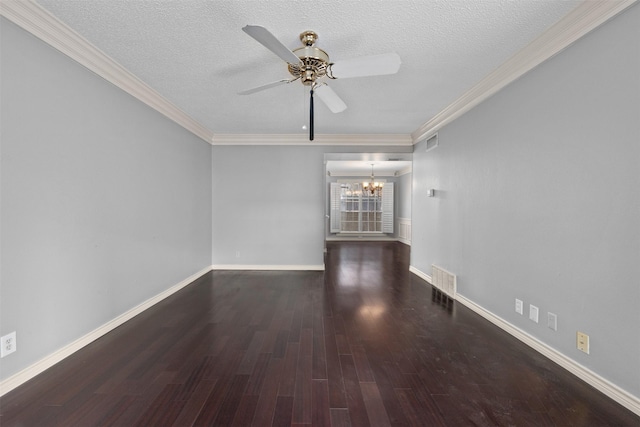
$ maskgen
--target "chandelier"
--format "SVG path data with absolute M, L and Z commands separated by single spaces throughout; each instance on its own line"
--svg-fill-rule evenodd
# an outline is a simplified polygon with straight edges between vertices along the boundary
M 374 173 L 373 169 L 375 164 L 371 164 L 372 168 L 371 176 L 369 182 L 362 182 L 363 190 L 364 194 L 368 194 L 372 196 L 376 196 L 380 197 L 383 189 L 384 183 L 375 181 Z

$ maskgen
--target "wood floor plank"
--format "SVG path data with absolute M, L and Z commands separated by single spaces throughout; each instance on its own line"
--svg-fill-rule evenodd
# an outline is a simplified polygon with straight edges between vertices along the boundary
M 312 333 L 312 329 L 306 328 L 302 330 L 301 335 L 295 384 L 294 401 L 292 423 L 307 424 L 311 423 L 312 387 L 312 352 L 313 348 Z
M 193 424 L 195 426 L 207 426 L 212 425 L 230 389 L 233 377 L 228 376 L 217 381 L 202 405 Z
M 260 391 L 255 413 L 254 423 L 259 422 L 263 425 L 268 425 L 270 421 L 273 418 L 277 403 L 279 385 L 280 385 L 279 381 L 282 375 L 285 362 L 283 359 L 275 358 L 271 358 L 265 375 L 264 383 Z
M 324 324 L 322 316 L 322 312 L 319 307 L 315 307 L 313 315 L 312 340 L 313 351 L 312 352 L 312 379 L 327 379 L 327 367 L 325 343 Z
M 352 353 L 347 337 L 343 334 L 336 334 L 335 336 L 337 348 L 338 350 L 338 354 L 342 355 L 343 354 L 352 354 Z
M 329 400 L 328 380 L 318 380 L 314 379 L 312 383 L 312 426 L 322 426 L 331 427 Z
M 239 374 L 249 374 L 252 372 L 256 362 L 259 356 L 265 336 L 265 333 L 262 331 L 256 331 L 253 336 L 249 345 L 247 349 L 244 353 L 244 356 L 236 373 Z
M 241 399 L 237 409 L 236 414 L 231 425 L 234 426 L 250 426 L 254 418 L 257 404 L 259 397 L 258 395 L 249 395 L 245 394 Z
M 300 339 L 300 335 L 302 327 L 302 310 L 303 309 L 299 308 L 294 311 L 292 318 L 290 333 L 289 332 L 288 342 L 299 342 Z
M 194 391 L 190 394 L 188 399 L 185 403 L 182 410 L 172 425 L 175 427 L 193 425 L 204 406 L 215 385 L 217 380 L 201 380 L 198 384 Z
M 324 319 L 325 339 L 325 347 L 327 367 L 327 372 L 329 395 L 329 403 L 331 408 L 346 408 L 346 398 L 340 363 L 340 356 L 338 351 L 335 333 L 333 325 L 333 317 L 327 317 Z
M 236 415 L 237 410 L 247 385 L 250 375 L 238 374 L 235 375 L 223 400 L 219 410 L 213 422 L 213 425 L 220 425 L 222 426 L 231 425 Z
M 348 355 L 339 356 L 344 379 L 345 389 L 351 422 L 355 426 L 361 426 L 370 425 L 370 423 L 363 398 L 354 362 L 352 356 Z
M 283 358 L 285 357 L 288 339 L 290 332 L 288 329 L 283 329 L 278 331 L 275 341 L 270 351 L 273 358 Z
M 122 416 L 132 407 L 136 400 L 137 399 L 131 396 L 115 397 L 110 396 L 106 399 L 111 399 L 115 402 L 109 405 L 105 410 L 99 412 L 99 418 L 92 424 L 97 427 L 121 425 L 126 425 L 123 421 Z
M 4 427 L 173 425 L 178 426 L 204 425 L 351 426 L 385 425 L 452 426 L 639 426 L 640 418 L 500 329 L 454 301 L 445 298 L 424 281 L 409 272 L 409 247 L 396 242 L 328 242 L 324 271 L 212 271 L 4 396 L 0 396 L 0 424 Z
M 282 375 L 279 381 L 278 388 L 278 396 L 294 396 L 295 390 L 299 350 L 299 343 L 289 342 L 286 350 Z
M 351 346 L 351 354 L 352 354 L 359 380 L 359 381 L 364 382 L 374 382 L 375 378 L 372 370 L 368 360 L 367 353 L 361 345 Z
M 274 427 L 286 427 L 291 426 L 291 422 L 293 406 L 293 397 L 289 396 L 278 396 L 277 399 L 273 420 L 271 425 Z M 254 424 L 257 425 L 266 425 L 264 424 Z
M 258 357 L 255 364 L 254 369 L 250 375 L 249 380 L 245 394 L 259 396 L 262 388 L 265 377 L 269 363 L 271 359 L 271 353 L 261 353 Z M 242 372 L 239 368 L 238 373 Z
M 377 427 L 390 427 L 391 424 L 382 400 L 380 393 L 376 384 L 372 382 L 361 382 L 360 385 L 364 402 L 368 416 L 372 426 Z
M 386 385 L 375 383 L 377 384 L 381 399 L 390 422 L 392 426 L 405 426 L 409 424 L 405 413 L 398 397 L 395 391 L 391 385 Z
M 351 427 L 352 425 L 350 421 L 349 413 L 348 409 L 344 408 L 333 408 L 330 410 L 331 422 L 332 427 Z
M 178 416 L 186 402 L 175 400 L 180 391 L 180 385 L 176 384 L 168 384 L 140 417 L 136 422 L 136 426 L 157 425 L 163 422 L 170 426 Z
M 395 391 L 398 397 L 401 406 L 402 406 L 404 414 L 408 422 L 409 426 L 421 427 L 421 426 L 425 425 L 413 403 L 412 395 L 411 397 L 412 391 L 409 389 L 396 389 Z M 458 425 L 465 425 L 464 423 Z

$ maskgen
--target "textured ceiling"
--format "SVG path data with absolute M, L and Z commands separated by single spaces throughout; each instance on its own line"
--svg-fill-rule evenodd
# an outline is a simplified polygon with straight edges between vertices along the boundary
M 298 134 L 308 118 L 308 91 L 298 82 L 246 96 L 237 95 L 238 91 L 289 77 L 285 63 L 241 30 L 247 24 L 264 26 L 290 49 L 301 46 L 297 35 L 305 30 L 314 30 L 319 36 L 317 46 L 327 51 L 332 61 L 387 52 L 397 52 L 402 60 L 400 71 L 394 75 L 330 81 L 330 85 L 348 105 L 347 111 L 333 115 L 320 101 L 316 103 L 316 134 L 410 134 L 578 5 L 580 1 L 538 0 L 459 0 L 277 1 L 198 0 L 164 1 L 118 0 L 36 0 L 45 8 L 215 134 Z

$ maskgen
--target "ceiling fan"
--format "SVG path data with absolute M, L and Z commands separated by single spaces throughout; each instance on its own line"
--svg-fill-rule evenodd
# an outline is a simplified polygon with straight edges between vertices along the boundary
M 314 46 L 318 36 L 314 31 L 305 31 L 299 35 L 303 46 L 293 50 L 289 49 L 264 27 L 248 25 L 241 29 L 286 62 L 292 78 L 280 80 L 239 92 L 242 95 L 246 95 L 299 80 L 306 86 L 310 86 L 310 121 L 309 126 L 310 140 L 314 140 L 314 128 L 313 124 L 314 112 L 313 96 L 315 92 L 333 113 L 344 111 L 347 107 L 341 98 L 323 81 L 325 77 L 329 79 L 337 79 L 381 75 L 394 74 L 398 72 L 401 62 L 399 55 L 395 53 L 389 53 L 353 58 L 334 63 L 330 62 L 329 55 L 323 50 Z

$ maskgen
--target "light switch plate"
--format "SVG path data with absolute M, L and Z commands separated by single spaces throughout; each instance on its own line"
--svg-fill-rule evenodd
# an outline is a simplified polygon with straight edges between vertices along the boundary
M 523 313 L 523 301 L 518 299 L 515 299 L 515 310 L 518 314 L 522 315 Z
M 590 349 L 589 346 L 589 336 L 585 333 L 577 331 L 577 348 L 581 351 L 586 352 L 584 353 L 589 354 Z
M 539 314 L 539 310 L 538 307 L 535 306 L 530 304 L 529 319 L 535 322 L 536 323 L 538 323 Z
M 548 313 L 548 327 L 553 330 L 556 331 L 557 331 L 557 315 L 553 313 L 549 312 Z
M 16 332 L 14 331 L 0 338 L 0 357 L 4 358 L 6 356 L 16 351 L 17 349 Z

